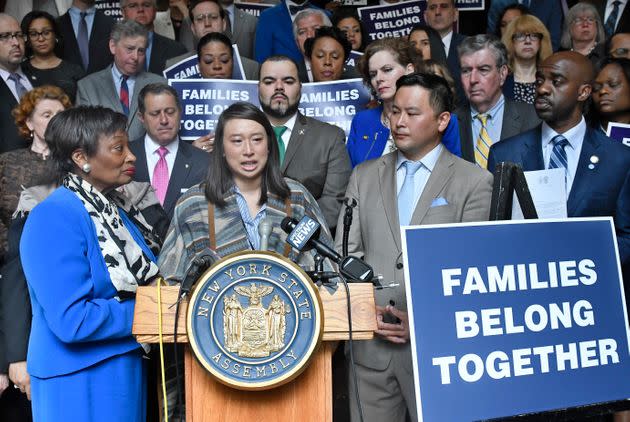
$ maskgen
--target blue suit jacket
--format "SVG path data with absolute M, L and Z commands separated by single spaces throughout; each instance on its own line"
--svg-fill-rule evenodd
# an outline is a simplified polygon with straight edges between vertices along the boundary
M 621 261 L 626 274 L 630 268 L 630 148 L 612 140 L 594 128 L 588 128 L 584 138 L 576 173 L 567 203 L 568 217 L 610 216 L 614 218 Z M 541 124 L 534 129 L 492 145 L 488 160 L 488 170 L 493 172 L 497 163 L 509 161 L 522 165 L 524 171 L 540 170 L 544 168 L 541 139 Z M 588 168 L 593 156 L 599 157 L 599 161 L 592 170 Z
M 27 361 L 29 374 L 42 378 L 46 378 L 66 374 L 87 368 L 108 358 L 136 349 L 140 346 L 131 335 L 135 299 L 120 302 L 114 298 L 117 293 L 111 282 L 99 245 L 95 227 L 87 211 L 74 193 L 62 187 L 33 209 L 28 218 L 21 239 L 20 250 L 23 267 L 28 283 L 33 315 Z
M 267 58 L 273 55 L 285 55 L 293 59 L 298 63 L 304 59 L 294 38 L 292 27 L 292 20 L 284 0 L 281 2 L 274 6 L 263 11 L 259 16 L 255 39 L 255 58 L 257 62 L 261 63 Z
M 364 161 L 380 157 L 385 147 L 390 133 L 389 129 L 383 126 L 380 117 L 383 109 L 382 106 L 376 108 L 364 110 L 356 114 L 351 123 L 351 127 L 346 146 L 351 160 L 352 166 L 354 167 Z M 449 124 L 443 137 L 442 142 L 447 149 L 456 156 L 461 157 L 461 149 L 459 129 L 457 116 L 453 113 Z

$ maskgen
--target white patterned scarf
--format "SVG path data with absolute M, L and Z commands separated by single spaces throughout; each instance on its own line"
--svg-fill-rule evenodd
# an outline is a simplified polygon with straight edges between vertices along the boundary
M 134 296 L 138 285 L 148 284 L 158 273 L 158 268 L 144 252 L 134 239 L 129 231 L 124 225 L 117 207 L 124 209 L 143 235 L 148 246 L 155 252 L 158 248 L 151 235 L 151 229 L 137 209 L 120 193 L 114 190 L 106 195 L 101 193 L 89 183 L 73 173 L 69 173 L 64 179 L 63 184 L 66 188 L 75 193 L 79 200 L 83 203 L 95 226 L 100 248 L 112 283 L 118 292 L 117 298 L 124 299 Z

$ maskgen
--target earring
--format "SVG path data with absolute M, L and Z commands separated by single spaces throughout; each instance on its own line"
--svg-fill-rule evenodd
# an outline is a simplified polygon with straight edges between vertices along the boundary
M 34 132 L 32 129 L 29 134 L 29 136 L 31 140 L 34 139 Z
M 86 164 L 83 164 L 81 168 L 82 168 L 83 172 L 87 174 L 88 173 L 90 173 L 91 169 L 91 165 L 88 163 L 84 163 Z

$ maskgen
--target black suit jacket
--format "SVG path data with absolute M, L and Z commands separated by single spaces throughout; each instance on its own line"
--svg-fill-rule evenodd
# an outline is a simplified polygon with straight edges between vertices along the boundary
M 96 10 L 93 26 L 89 38 L 89 67 L 85 69 L 87 75 L 101 70 L 108 66 L 113 60 L 109 48 L 109 42 L 111 30 L 115 20 L 99 10 Z M 63 40 L 63 45 L 61 58 L 83 67 L 80 53 L 69 12 L 67 12 L 56 20 Z
M 18 103 L 15 97 L 5 82 L 0 77 L 0 153 L 2 153 L 21 148 L 29 146 L 19 134 L 13 117 L 11 113 Z M 25 73 L 34 87 L 37 86 L 37 81 L 32 78 L 31 76 Z
M 446 64 L 455 82 L 456 97 L 457 105 L 463 105 L 467 102 L 461 80 L 461 70 L 458 52 L 457 50 L 462 41 L 466 38 L 466 36 L 458 33 L 453 33 L 449 49 L 449 53 L 446 57 Z
M 504 107 L 503 120 L 500 139 L 492 141 L 495 143 L 507 138 L 514 136 L 531 129 L 541 122 L 537 115 L 533 106 L 529 104 L 512 101 L 506 98 Z M 471 109 L 469 105 L 456 110 L 459 123 L 462 157 L 470 162 L 475 163 L 474 153 L 476 138 L 472 133 L 472 128 Z
M 157 74 L 161 76 L 163 75 L 163 71 L 166 67 L 167 60 L 188 53 L 186 48 L 183 44 L 153 32 L 153 38 L 150 61 L 148 69 L 149 72 Z
M 205 179 L 210 159 L 209 154 L 185 142 L 180 140 L 177 153 L 171 173 L 163 207 L 170 220 L 171 219 L 177 201 L 183 192 L 192 186 L 201 182 Z M 153 169 L 148 170 L 145 148 L 145 143 L 144 136 L 129 144 L 131 150 L 136 157 L 136 172 L 133 180 L 141 182 L 150 182 L 150 173 Z
M 623 32 L 626 33 L 630 32 L 630 3 L 626 2 L 624 9 L 621 12 L 621 17 L 618 21 L 617 25 L 614 32 L 619 33 Z M 597 9 L 603 24 L 605 24 L 604 16 L 605 14 L 606 0 L 590 0 L 588 2 L 594 5 Z

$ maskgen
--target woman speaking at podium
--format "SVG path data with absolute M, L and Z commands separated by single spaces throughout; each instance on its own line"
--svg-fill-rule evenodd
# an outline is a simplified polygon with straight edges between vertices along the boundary
M 287 216 L 300 220 L 305 214 L 321 223 L 320 240 L 332 246 L 332 240 L 323 215 L 315 199 L 300 183 L 283 177 L 280 168 L 279 147 L 271 125 L 262 111 L 248 103 L 235 103 L 226 109 L 219 117 L 215 134 L 215 146 L 206 180 L 200 184 L 192 187 L 179 198 L 159 260 L 160 272 L 169 283 L 181 283 L 193 259 L 201 253 L 210 253 L 216 261 L 234 252 L 260 249 L 259 223 L 264 219 L 272 225 L 267 249 L 283 255 L 303 267 L 314 266 L 313 252 L 301 253 L 292 249 L 285 241 L 286 235 L 280 226 L 282 219 Z
M 62 111 L 50 121 L 45 137 L 63 184 L 30 212 L 23 230 L 20 247 L 21 258 L 29 289 L 33 314 L 27 361 L 28 372 L 31 376 L 31 394 L 34 421 L 107 421 L 144 422 L 146 410 L 146 381 L 142 349 L 131 334 L 135 302 L 134 296 L 137 286 L 149 283 L 158 272 L 155 255 L 158 245 L 150 227 L 139 212 L 117 188 L 130 182 L 135 170 L 135 156 L 129 151 L 125 116 L 103 107 L 78 107 Z

